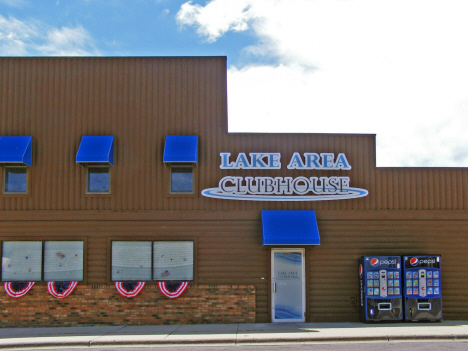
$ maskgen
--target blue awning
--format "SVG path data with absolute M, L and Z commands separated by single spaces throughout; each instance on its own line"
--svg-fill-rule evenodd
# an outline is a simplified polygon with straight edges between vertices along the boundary
M 114 166 L 114 136 L 83 136 L 76 156 L 76 163 L 108 163 Z
M 262 210 L 262 245 L 320 245 L 320 238 L 316 219 L 315 212 L 311 210 L 299 210 L 295 211 L 279 210 Z
M 26 165 L 31 166 L 32 162 L 32 136 L 2 136 L 0 139 L 0 163 L 21 163 Z
M 163 162 L 168 163 L 173 163 L 171 162 L 179 163 L 183 162 L 192 163 L 198 163 L 198 136 L 166 136 L 164 152 L 163 158 Z

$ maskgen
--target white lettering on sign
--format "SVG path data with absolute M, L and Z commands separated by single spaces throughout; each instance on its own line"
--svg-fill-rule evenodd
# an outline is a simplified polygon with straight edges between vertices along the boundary
M 281 155 L 278 153 L 249 153 L 250 159 L 243 153 L 239 153 L 239 154 L 235 162 L 230 162 L 230 153 L 221 153 L 221 162 L 220 169 L 280 169 L 281 165 L 280 161 Z
M 315 153 L 304 153 L 304 162 L 299 153 L 295 152 L 292 157 L 290 162 L 287 167 L 289 169 L 297 169 L 310 170 L 314 169 L 321 170 L 349 170 L 352 168 L 343 153 L 339 153 L 335 161 L 334 153 L 320 153 L 320 155 Z
M 289 177 L 254 177 L 238 177 L 228 176 L 221 179 L 219 183 L 219 188 L 225 193 L 233 193 L 241 195 L 248 194 L 256 195 L 263 194 L 289 195 L 294 194 L 303 195 L 311 192 L 318 195 L 327 194 L 347 194 L 349 186 L 349 177 L 312 177 L 308 178 L 300 176 L 295 178 Z
M 311 177 L 299 176 L 294 178 L 290 177 L 246 176 L 225 176 L 219 181 L 218 188 L 209 188 L 202 191 L 203 196 L 221 199 L 258 201 L 308 201 L 337 200 L 364 197 L 368 195 L 368 190 L 350 187 L 350 178 L 345 176 L 317 177 Z M 335 157 L 335 153 L 305 153 L 301 156 L 298 152 L 294 152 L 286 169 L 294 170 L 351 170 L 351 166 L 344 153 L 340 153 Z M 246 169 L 265 170 L 281 168 L 281 153 L 248 153 L 249 157 L 244 153 L 239 153 L 236 159 L 231 159 L 231 153 L 220 153 L 221 160 L 220 169 Z

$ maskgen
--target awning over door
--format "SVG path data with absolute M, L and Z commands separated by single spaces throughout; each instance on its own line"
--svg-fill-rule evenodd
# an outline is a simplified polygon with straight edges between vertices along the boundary
M 83 136 L 76 156 L 76 163 L 108 163 L 114 166 L 114 136 Z
M 32 136 L 2 136 L 0 139 L 0 163 L 18 163 L 25 164 L 31 167 L 32 161 Z
M 198 136 L 182 136 L 166 136 L 163 160 L 164 163 L 194 163 L 198 164 Z
M 299 210 L 295 211 L 285 210 L 262 210 L 262 245 L 320 245 L 320 238 L 316 219 L 315 212 L 311 210 Z

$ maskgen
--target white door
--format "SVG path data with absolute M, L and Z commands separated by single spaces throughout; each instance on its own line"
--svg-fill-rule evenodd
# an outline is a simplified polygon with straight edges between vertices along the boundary
M 272 322 L 305 322 L 305 276 L 304 249 L 272 249 Z

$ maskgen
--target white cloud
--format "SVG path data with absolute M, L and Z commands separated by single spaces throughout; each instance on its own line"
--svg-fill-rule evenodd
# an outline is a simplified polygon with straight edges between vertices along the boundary
M 231 30 L 251 28 L 258 39 L 258 44 L 245 49 L 252 54 L 274 56 L 279 64 L 272 66 L 258 66 L 253 64 L 242 67 L 230 67 L 228 75 L 230 131 L 361 133 L 377 133 L 378 166 L 468 166 L 468 142 L 464 134 L 468 126 L 468 51 L 465 44 L 465 35 L 468 31 L 468 2 L 461 0 L 446 1 L 440 0 L 395 0 L 391 2 L 380 0 L 278 0 L 274 1 L 260 0 L 243 1 L 213 0 L 205 6 L 184 4 L 178 14 L 179 23 L 196 26 L 199 34 L 212 41 Z M 230 16 L 226 17 L 223 5 L 240 2 Z
M 26 4 L 26 1 L 24 0 L 0 0 L 0 2 L 13 7 L 20 8 Z
M 0 16 L 0 55 L 6 56 L 31 55 L 70 56 L 78 56 L 95 55 L 99 53 L 95 47 L 94 41 L 90 35 L 84 28 L 80 26 L 73 28 L 66 27 L 56 28 L 48 26 L 38 21 L 20 21 L 11 17 L 7 18 Z
M 205 7 L 197 4 L 192 5 L 190 1 L 182 5 L 176 17 L 179 23 L 183 25 L 195 25 L 198 27 L 197 32 L 206 37 L 209 42 L 213 42 L 229 30 L 238 31 L 243 31 L 247 29 L 249 20 L 255 16 L 250 10 L 251 4 L 251 0 L 238 0 L 234 1 L 228 0 L 217 0 L 209 2 Z
M 0 15 L 0 50 L 3 55 L 25 55 L 27 51 L 26 47 L 28 42 L 36 35 L 36 29 L 33 24 L 27 25 L 20 21 L 13 18 L 6 19 Z
M 60 29 L 54 28 L 47 33 L 47 38 L 45 44 L 39 47 L 40 51 L 47 55 L 56 56 L 85 56 L 96 52 L 96 50 L 92 48 L 92 39 L 88 32 L 82 27 L 81 26 L 74 28 L 70 28 L 64 27 Z

